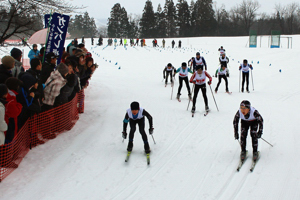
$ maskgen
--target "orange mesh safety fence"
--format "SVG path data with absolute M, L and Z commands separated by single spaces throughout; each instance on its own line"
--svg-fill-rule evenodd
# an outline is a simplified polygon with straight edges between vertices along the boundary
M 27 121 L 15 137 L 11 143 L 0 146 L 0 182 L 16 169 L 30 149 L 35 147 L 46 142 L 51 139 L 53 139 L 58 135 L 65 131 L 71 130 L 79 118 L 78 113 L 84 113 L 84 90 L 81 90 L 71 101 L 58 107 L 52 109 L 34 116 L 27 120 Z

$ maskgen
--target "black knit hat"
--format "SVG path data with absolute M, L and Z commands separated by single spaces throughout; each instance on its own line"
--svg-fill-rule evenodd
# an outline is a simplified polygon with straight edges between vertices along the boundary
M 182 65 L 182 67 L 186 67 L 187 66 L 186 62 L 183 62 Z
M 168 67 L 172 67 L 172 64 L 170 63 L 167 64 Z
M 21 50 L 17 48 L 13 48 L 10 53 L 11 53 L 11 55 L 14 59 L 18 59 L 22 54 L 22 51 Z
M 251 105 L 249 101 L 247 100 L 243 100 L 240 105 L 241 106 L 243 106 L 249 109 L 250 109 Z
M 14 77 L 11 77 L 7 79 L 5 83 L 7 87 L 9 90 L 13 90 L 13 91 L 17 92 L 20 86 L 23 84 L 22 81 Z
M 139 103 L 135 101 L 133 102 L 132 102 L 130 106 L 131 110 L 139 110 Z
M 243 63 L 246 63 L 247 65 L 248 62 L 246 58 L 245 60 L 244 58 Z
M 4 95 L 8 93 L 8 90 L 6 85 L 4 84 L 0 84 L 0 98 L 3 98 Z
M 196 55 L 200 55 L 200 52 L 197 52 Z
M 203 65 L 196 65 L 196 70 L 200 69 L 203 70 Z

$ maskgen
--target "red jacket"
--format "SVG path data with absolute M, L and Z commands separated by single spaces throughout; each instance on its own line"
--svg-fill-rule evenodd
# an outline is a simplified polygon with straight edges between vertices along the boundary
M 22 110 L 22 105 L 16 101 L 16 96 L 18 93 L 12 90 L 8 90 L 8 94 L 6 99 L 8 103 L 6 103 L 5 108 L 6 106 L 5 116 L 5 120 L 8 125 L 9 119 L 9 118 L 13 118 L 15 123 L 15 135 L 17 134 L 18 130 L 18 117 Z

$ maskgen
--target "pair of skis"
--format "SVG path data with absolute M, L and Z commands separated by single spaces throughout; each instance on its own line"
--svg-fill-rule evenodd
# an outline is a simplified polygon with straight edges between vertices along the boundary
M 250 172 L 253 172 L 256 165 L 260 157 L 260 152 L 258 152 L 258 156 L 256 160 L 252 160 L 252 163 L 250 168 Z M 247 159 L 248 157 L 248 150 L 246 153 L 246 156 L 244 160 L 241 160 L 240 158 L 239 164 L 237 168 L 238 173 L 239 172 L 241 168 Z
M 150 165 L 150 153 L 147 153 L 146 155 L 147 161 L 147 165 Z M 128 162 L 131 154 L 131 151 L 128 151 L 127 154 L 125 161 L 126 162 Z
M 205 110 L 204 116 L 207 116 L 210 110 L 206 111 Z M 192 117 L 194 117 L 195 112 L 192 112 Z

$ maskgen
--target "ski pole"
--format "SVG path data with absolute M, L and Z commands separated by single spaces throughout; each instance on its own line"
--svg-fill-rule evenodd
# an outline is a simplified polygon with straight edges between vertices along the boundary
M 252 81 L 253 90 L 254 92 L 254 87 L 253 78 L 252 69 L 251 71 L 251 75 Z
M 240 91 L 240 84 L 241 86 L 240 82 L 241 76 L 241 72 L 240 70 L 239 77 L 239 93 Z
M 152 138 L 154 142 L 155 145 L 156 143 L 154 139 L 153 134 L 151 134 Z
M 194 83 L 192 90 L 191 94 L 192 93 L 193 93 L 195 85 Z M 187 111 L 188 110 L 190 103 L 190 99 L 187 107 Z
M 172 101 L 173 90 L 174 86 L 174 82 L 170 84 L 172 84 L 172 86 L 171 99 Z
M 219 112 L 217 104 L 214 97 L 212 90 L 210 85 L 209 85 L 213 98 L 217 109 Z
M 273 145 L 269 143 L 269 142 L 262 138 L 261 139 L 272 147 L 273 147 Z
M 238 142 L 241 147 L 241 144 L 239 140 L 237 139 Z

